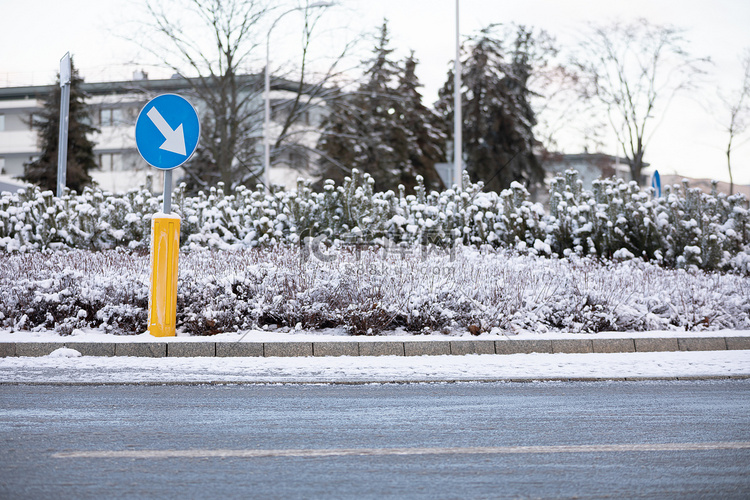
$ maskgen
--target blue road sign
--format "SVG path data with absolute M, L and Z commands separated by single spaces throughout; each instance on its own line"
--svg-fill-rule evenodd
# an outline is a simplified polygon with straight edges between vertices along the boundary
M 659 175 L 658 170 L 655 170 L 653 175 L 652 178 L 652 186 L 655 190 L 655 194 L 657 197 L 661 197 L 662 193 L 661 186 L 660 173 Z
M 200 126 L 197 113 L 192 105 L 183 97 L 173 94 L 164 94 L 157 97 L 148 102 L 140 112 L 135 124 L 135 134 L 137 149 L 146 162 L 156 168 L 164 170 L 170 170 L 184 164 L 194 152 L 197 146 L 200 134 Z

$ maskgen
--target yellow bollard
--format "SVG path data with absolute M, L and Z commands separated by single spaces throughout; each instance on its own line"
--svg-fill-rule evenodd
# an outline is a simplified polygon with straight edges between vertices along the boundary
M 180 217 L 175 214 L 156 213 L 152 218 L 151 263 L 151 280 L 149 296 L 149 307 L 148 330 L 151 335 L 158 337 L 175 336 L 176 309 L 178 274 L 178 261 L 180 234 Z

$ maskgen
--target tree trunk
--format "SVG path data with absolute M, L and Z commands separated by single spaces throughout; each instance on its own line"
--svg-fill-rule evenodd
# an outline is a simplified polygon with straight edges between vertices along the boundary
M 730 182 L 730 187 L 729 191 L 730 197 L 733 193 L 733 177 L 731 167 L 731 156 L 732 142 L 732 138 L 730 135 L 730 139 L 726 150 L 727 164 Z
M 642 184 L 641 174 L 643 166 L 643 151 L 639 149 L 636 153 L 633 158 L 630 166 L 631 178 L 638 183 L 640 187 Z

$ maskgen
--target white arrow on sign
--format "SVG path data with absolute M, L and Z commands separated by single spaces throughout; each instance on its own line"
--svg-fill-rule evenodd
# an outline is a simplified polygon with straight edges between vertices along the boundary
M 181 123 L 174 131 L 169 125 L 156 108 L 152 107 L 147 113 L 147 115 L 165 138 L 165 142 L 159 147 L 161 149 L 185 156 L 187 156 L 183 129 L 183 125 Z

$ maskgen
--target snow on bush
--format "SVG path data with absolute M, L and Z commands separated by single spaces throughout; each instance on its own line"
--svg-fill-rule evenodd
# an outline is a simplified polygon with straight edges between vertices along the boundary
M 456 334 L 487 332 L 502 333 L 561 331 L 571 332 L 741 329 L 750 329 L 750 280 L 739 275 L 688 269 L 671 269 L 636 258 L 617 263 L 588 256 L 546 257 L 495 248 L 458 245 L 450 249 L 422 246 L 355 247 L 341 243 L 316 247 L 281 245 L 223 251 L 200 249 L 180 254 L 177 324 L 179 330 L 199 336 L 253 328 L 314 329 L 341 327 L 351 334 L 375 334 L 397 329 L 417 334 L 434 331 Z M 149 258 L 145 253 L 117 250 L 95 252 L 75 251 L 0 253 L 0 328 L 19 330 L 54 329 L 65 335 L 77 328 L 94 328 L 118 334 L 136 334 L 145 331 L 147 318 Z
M 282 244 L 302 245 L 309 238 L 345 242 L 353 245 L 432 244 L 448 248 L 456 244 L 512 249 L 532 254 L 562 257 L 572 255 L 622 259 L 640 258 L 669 267 L 750 273 L 750 220 L 743 195 L 706 194 L 685 185 L 666 187 L 664 197 L 654 198 L 650 191 L 619 179 L 595 181 L 592 191 L 583 190 L 574 170 L 552 181 L 548 213 L 541 204 L 530 202 L 527 190 L 517 182 L 501 193 L 484 192 L 482 184 L 472 184 L 465 179 L 465 189 L 426 193 L 420 178 L 414 194 L 374 191 L 371 177 L 356 172 L 340 186 L 327 181 L 322 192 L 313 191 L 309 184 L 300 181 L 296 191 L 277 191 L 272 193 L 240 187 L 226 193 L 221 185 L 195 197 L 187 197 L 182 186 L 173 193 L 173 208 L 182 218 L 181 241 L 184 249 L 242 249 Z M 88 188 L 80 195 L 68 194 L 58 199 L 51 193 L 32 188 L 15 194 L 0 194 L 0 251 L 9 252 L 56 249 L 104 250 L 121 247 L 144 250 L 149 246 L 151 215 L 159 210 L 160 201 L 145 188 L 118 195 Z

